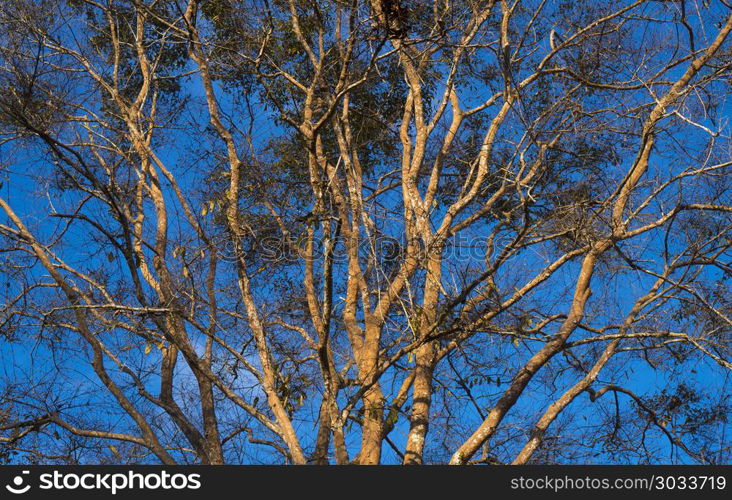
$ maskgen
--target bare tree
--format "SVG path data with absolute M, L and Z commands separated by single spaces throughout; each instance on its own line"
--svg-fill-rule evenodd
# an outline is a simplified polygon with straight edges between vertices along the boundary
M 346 1 L 336 0 L 3 0 L 0 36 L 0 190 L 3 297 L 0 320 L 4 369 L 0 394 L 0 460 L 64 463 L 452 463 L 727 463 L 731 314 L 730 107 L 732 6 L 724 1 L 551 2 L 544 0 Z

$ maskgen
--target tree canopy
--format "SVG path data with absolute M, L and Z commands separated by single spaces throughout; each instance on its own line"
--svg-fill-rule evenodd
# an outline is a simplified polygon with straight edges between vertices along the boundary
M 729 431 L 732 316 L 732 129 L 732 5 L 726 0 L 624 1 L 466 0 L 1 0 L 0 30 L 0 463 L 326 464 L 727 463 L 730 459 Z

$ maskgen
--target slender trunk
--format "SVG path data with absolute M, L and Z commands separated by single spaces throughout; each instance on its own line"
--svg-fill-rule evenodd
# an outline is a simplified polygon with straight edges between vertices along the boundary
M 364 411 L 362 429 L 362 442 L 357 464 L 364 465 L 376 465 L 380 463 L 383 432 L 384 397 L 379 384 L 372 379 L 377 369 L 380 331 L 381 325 L 372 320 L 367 322 L 365 333 L 366 338 L 362 346 L 363 354 L 361 358 L 360 374 L 363 384 L 371 386 L 366 390 L 362 399 Z
M 413 399 L 412 412 L 410 416 L 410 427 L 407 442 L 404 461 L 404 465 L 421 465 L 423 461 L 423 453 L 425 441 L 429 426 L 429 416 L 432 392 L 432 382 L 437 352 L 434 342 L 429 342 L 418 349 L 416 353 L 416 365 L 413 392 Z
M 437 345 L 433 342 L 427 342 L 419 347 L 416 351 L 416 363 L 413 390 L 413 397 L 412 412 L 410 416 L 410 428 L 407 441 L 404 461 L 404 465 L 421 465 L 423 461 L 423 454 L 426 436 L 429 428 L 430 407 L 431 403 L 433 374 L 437 358 Z M 437 304 L 439 297 L 441 274 L 441 258 L 437 249 L 428 261 L 424 297 L 417 334 L 420 340 L 424 339 L 434 329 L 437 313 Z

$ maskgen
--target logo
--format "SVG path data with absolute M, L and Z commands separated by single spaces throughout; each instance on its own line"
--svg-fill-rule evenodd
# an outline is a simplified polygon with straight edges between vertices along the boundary
M 24 480 L 23 475 L 28 475 L 30 471 L 24 470 L 20 476 L 15 476 L 12 481 L 13 485 L 6 485 L 6 489 L 10 492 L 14 494 L 23 494 L 27 492 L 31 487 L 30 485 L 23 486 Z
M 110 491 L 113 496 L 121 490 L 154 490 L 158 489 L 169 490 L 182 490 L 186 489 L 195 490 L 202 487 L 200 474 L 171 473 L 163 470 L 158 473 L 142 473 L 131 471 L 124 473 L 99 473 L 95 472 L 75 473 L 66 473 L 55 470 L 51 473 L 43 473 L 38 476 L 38 489 L 43 490 L 77 490 L 75 489 Z M 15 476 L 5 487 L 10 493 L 18 495 L 27 493 L 31 488 L 31 484 L 25 484 L 29 478 L 24 477 L 30 474 L 30 470 L 22 470 L 20 475 Z

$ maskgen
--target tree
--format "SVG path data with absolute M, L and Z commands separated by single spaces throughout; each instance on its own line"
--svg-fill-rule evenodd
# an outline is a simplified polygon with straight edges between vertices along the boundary
M 0 395 L 0 457 L 7 462 L 80 463 L 405 463 L 725 463 L 728 459 L 731 298 L 730 107 L 732 7 L 725 0 L 613 2 L 337 0 L 3 0 L 0 52 L 1 207 L 3 386 Z

